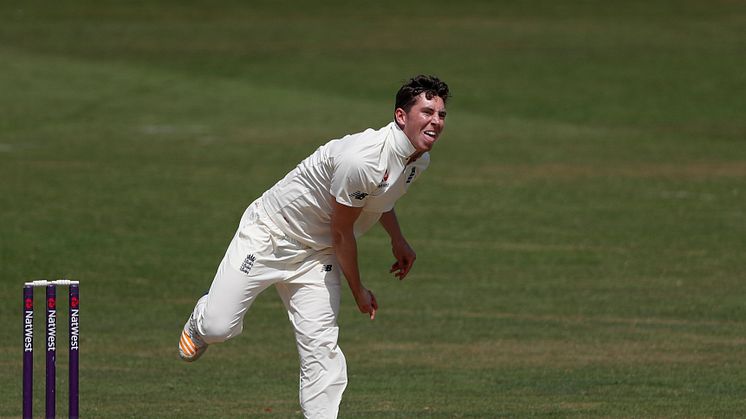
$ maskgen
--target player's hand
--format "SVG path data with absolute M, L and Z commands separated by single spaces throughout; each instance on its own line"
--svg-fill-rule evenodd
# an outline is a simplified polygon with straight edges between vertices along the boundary
M 355 296 L 356 302 L 361 313 L 365 313 L 369 314 L 371 320 L 374 320 L 376 313 L 378 309 L 378 304 L 376 299 L 373 293 L 369 290 L 363 287 L 362 286 L 361 292 Z
M 404 279 L 412 267 L 416 259 L 416 253 L 406 241 L 403 240 L 399 242 L 392 243 L 392 251 L 396 261 L 391 267 L 390 272 L 391 273 L 400 280 Z

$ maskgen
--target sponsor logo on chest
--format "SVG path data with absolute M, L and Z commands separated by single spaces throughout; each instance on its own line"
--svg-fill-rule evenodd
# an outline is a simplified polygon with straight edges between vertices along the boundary
M 377 187 L 380 188 L 384 188 L 389 186 L 388 180 L 389 176 L 389 170 L 387 169 L 384 174 L 382 181 L 379 183 Z

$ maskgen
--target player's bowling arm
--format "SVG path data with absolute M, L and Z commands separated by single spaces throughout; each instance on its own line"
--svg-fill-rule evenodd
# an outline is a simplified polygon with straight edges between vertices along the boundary
M 360 276 L 357 254 L 357 245 L 354 233 L 354 224 L 362 211 L 362 208 L 350 207 L 339 203 L 335 201 L 331 217 L 331 232 L 334 251 L 341 269 L 349 285 L 360 311 L 371 315 L 371 319 L 374 317 L 377 306 L 374 295 L 363 286 Z

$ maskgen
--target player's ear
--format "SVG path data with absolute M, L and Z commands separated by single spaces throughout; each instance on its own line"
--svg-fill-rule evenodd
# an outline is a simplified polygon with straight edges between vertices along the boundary
M 400 128 L 402 128 L 406 125 L 407 119 L 407 113 L 401 108 L 396 108 L 394 115 L 395 117 L 395 122 L 398 124 Z

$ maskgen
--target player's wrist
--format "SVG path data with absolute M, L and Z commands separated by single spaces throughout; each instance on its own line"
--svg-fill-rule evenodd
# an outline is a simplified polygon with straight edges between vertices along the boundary
M 407 242 L 403 235 L 392 235 L 391 238 L 391 242 L 392 244 L 399 243 L 405 243 Z
M 359 287 L 353 290 L 352 290 L 354 298 L 358 301 L 365 301 L 368 297 L 369 292 L 367 288 L 362 285 L 359 286 Z
M 357 281 L 349 281 L 348 279 L 348 284 L 351 291 L 353 295 L 357 300 L 358 296 L 362 294 L 365 288 L 359 280 Z

